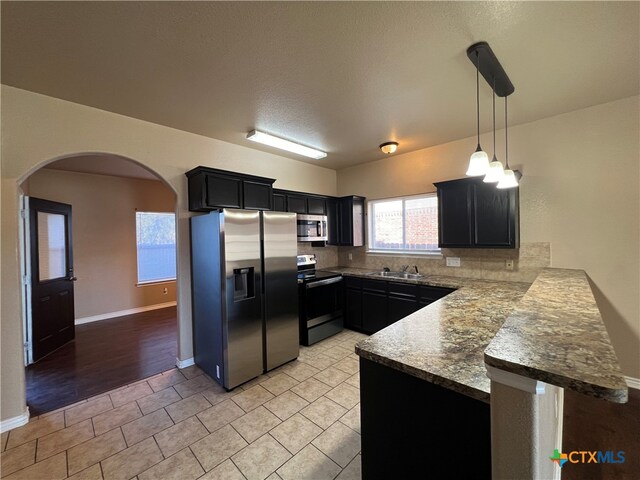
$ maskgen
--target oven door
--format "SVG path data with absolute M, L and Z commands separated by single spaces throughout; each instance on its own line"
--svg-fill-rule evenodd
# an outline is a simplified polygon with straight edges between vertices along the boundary
M 320 280 L 310 281 L 305 284 L 305 318 L 307 328 L 312 328 L 323 323 L 333 320 L 342 316 L 342 284 L 343 278 L 339 276 Z

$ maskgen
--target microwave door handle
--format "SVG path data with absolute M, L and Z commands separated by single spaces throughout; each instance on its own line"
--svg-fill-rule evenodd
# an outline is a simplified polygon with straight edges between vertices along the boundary
M 318 237 L 321 237 L 322 235 L 322 222 L 320 221 L 316 221 L 316 233 Z

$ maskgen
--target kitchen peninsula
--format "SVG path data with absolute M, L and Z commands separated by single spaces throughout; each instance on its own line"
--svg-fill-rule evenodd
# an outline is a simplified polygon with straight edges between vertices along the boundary
M 407 282 L 454 288 L 455 292 L 376 333 L 356 346 L 361 366 L 361 394 L 363 478 L 418 478 L 426 475 L 444 478 L 491 478 L 492 422 L 491 399 L 492 383 L 487 374 L 485 363 L 519 376 L 618 402 L 626 402 L 627 388 L 583 270 L 544 269 L 531 286 L 525 283 L 487 281 L 455 277 L 431 276 Z M 343 275 L 370 277 L 370 270 L 339 269 Z M 598 347 L 587 354 L 579 346 L 588 337 Z

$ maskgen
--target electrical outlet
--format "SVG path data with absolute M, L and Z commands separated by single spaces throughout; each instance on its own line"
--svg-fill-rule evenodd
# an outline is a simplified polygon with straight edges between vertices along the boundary
M 163 295 L 167 295 L 168 293 L 168 288 L 165 287 L 163 290 Z
M 349 261 L 352 261 L 353 260 L 353 256 L 352 253 L 349 253 L 348 256 Z
M 446 265 L 449 267 L 460 267 L 460 258 L 458 257 L 446 257 Z
M 506 265 L 505 265 L 507 270 L 514 270 L 514 261 L 512 260 L 506 260 Z

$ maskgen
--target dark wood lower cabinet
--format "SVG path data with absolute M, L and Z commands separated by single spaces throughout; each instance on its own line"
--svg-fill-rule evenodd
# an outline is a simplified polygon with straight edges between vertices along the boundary
M 345 276 L 345 327 L 372 334 L 417 311 L 427 305 L 455 291 L 455 289 L 428 286 L 374 279 Z
M 416 301 L 416 297 L 395 297 L 390 295 L 388 298 L 388 324 L 391 324 L 409 315 L 423 307 Z
M 384 328 L 388 325 L 387 316 L 387 298 L 386 294 L 375 293 L 366 291 L 363 291 L 362 296 L 362 329 L 368 333 L 374 333 Z
M 485 403 L 360 357 L 361 430 L 362 438 L 362 480 L 415 479 L 491 479 L 490 405 Z
M 347 288 L 345 292 L 345 327 L 357 330 L 362 330 L 362 294 L 360 290 Z

